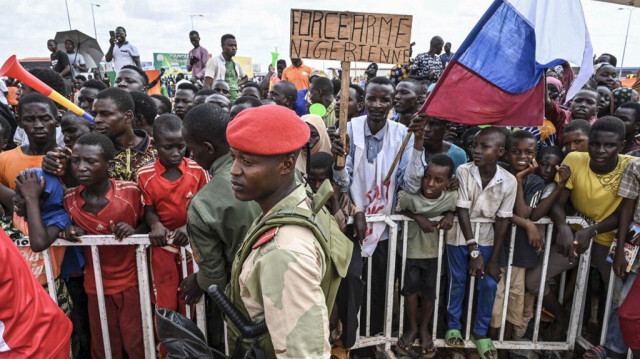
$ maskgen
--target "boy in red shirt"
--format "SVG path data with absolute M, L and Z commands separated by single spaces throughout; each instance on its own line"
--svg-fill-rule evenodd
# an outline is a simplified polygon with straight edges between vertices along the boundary
M 135 183 L 110 179 L 108 172 L 115 154 L 114 145 L 108 137 L 97 133 L 82 135 L 75 143 L 71 160 L 71 170 L 80 186 L 67 190 L 63 204 L 74 224 L 65 229 L 65 238 L 76 241 L 83 235 L 115 235 L 119 239 L 132 235 L 140 222 L 143 212 L 139 189 Z M 123 358 L 126 352 L 129 358 L 144 358 L 144 350 L 135 251 L 135 246 L 106 246 L 99 249 L 101 268 L 110 341 L 113 358 Z M 105 358 L 104 352 L 93 263 L 90 248 L 86 246 L 85 289 L 88 295 L 88 306 L 91 334 L 91 348 L 92 358 Z
M 151 229 L 149 236 L 151 243 L 151 268 L 153 277 L 155 304 L 159 307 L 184 312 L 184 302 L 178 299 L 178 290 L 181 279 L 181 257 L 179 253 L 180 246 L 186 246 L 189 242 L 186 231 L 187 215 L 187 206 L 191 199 L 209 180 L 209 174 L 192 160 L 185 158 L 186 145 L 182 133 L 182 120 L 173 114 L 164 114 L 155 119 L 153 126 L 154 139 L 159 158 L 153 163 L 143 167 L 138 171 L 137 180 L 142 193 L 142 201 L 145 207 L 145 220 Z

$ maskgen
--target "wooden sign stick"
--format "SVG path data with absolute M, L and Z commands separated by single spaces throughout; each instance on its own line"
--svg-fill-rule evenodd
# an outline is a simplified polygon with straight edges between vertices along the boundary
M 383 183 L 389 183 L 394 170 L 399 162 L 409 141 L 413 133 L 412 132 L 408 132 L 404 139 L 402 144 L 397 153 L 395 157 L 391 167 L 385 178 Z
M 349 103 L 350 68 L 350 61 L 341 61 L 341 68 L 342 73 L 341 78 L 341 95 L 340 102 L 339 125 L 339 133 L 342 143 L 346 146 L 348 145 L 346 140 L 347 134 L 348 111 Z M 338 156 L 336 160 L 336 168 L 344 168 L 346 160 L 346 156 Z M 345 154 L 348 151 L 345 147 Z

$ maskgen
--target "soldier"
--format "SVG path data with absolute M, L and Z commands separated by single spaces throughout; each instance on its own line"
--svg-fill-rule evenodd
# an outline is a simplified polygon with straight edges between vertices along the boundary
M 262 215 L 255 220 L 238 252 L 232 267 L 231 278 L 227 293 L 234 305 L 254 322 L 265 320 L 270 332 L 258 338 L 257 343 L 267 358 L 330 358 L 329 331 L 329 317 L 340 281 L 345 274 L 351 257 L 352 245 L 340 231 L 334 219 L 324 208 L 324 203 L 331 193 L 330 185 L 327 181 L 314 197 L 295 180 L 295 164 L 301 148 L 308 142 L 310 135 L 309 127 L 291 110 L 276 104 L 243 110 L 227 127 L 227 136 L 233 161 L 231 169 L 231 181 L 235 196 L 242 201 L 256 201 L 262 209 Z M 251 342 L 239 340 L 240 334 L 233 325 L 229 325 L 229 346 L 233 357 L 242 357 L 247 349 L 244 345 Z

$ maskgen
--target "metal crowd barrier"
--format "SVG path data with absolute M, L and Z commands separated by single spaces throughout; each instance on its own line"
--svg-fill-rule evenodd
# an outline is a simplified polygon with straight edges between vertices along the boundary
M 404 276 L 406 261 L 408 226 L 409 218 L 401 215 L 374 215 L 367 217 L 367 222 L 383 222 L 387 224 L 389 232 L 387 267 L 387 283 L 385 295 L 384 330 L 383 335 L 371 335 L 370 331 L 371 311 L 371 277 L 372 261 L 368 259 L 365 297 L 366 307 L 365 318 L 365 335 L 358 337 L 353 349 L 383 344 L 385 353 L 394 358 L 391 348 L 403 334 L 404 319 L 404 297 L 399 294 L 398 329 L 395 333 L 392 328 L 395 290 L 398 229 L 402 226 L 402 235 L 400 289 L 404 284 Z M 505 281 L 505 289 L 501 328 L 498 340 L 494 341 L 496 348 L 512 350 L 536 350 L 559 351 L 573 350 L 576 341 L 583 346 L 589 344 L 581 342 L 582 338 L 578 332 L 582 326 L 582 317 L 590 260 L 591 247 L 580 257 L 576 283 L 566 341 L 560 342 L 547 342 L 539 340 L 542 298 L 539 294 L 535 306 L 533 339 L 528 341 L 504 340 L 504 333 L 511 276 L 511 266 L 513 259 L 513 248 L 515 241 L 515 224 L 511 233 L 511 246 L 506 273 L 503 277 Z M 442 284 L 444 246 L 445 242 L 445 230 L 439 230 L 436 291 L 437 295 L 432 316 L 433 327 L 431 333 L 436 347 L 445 347 L 445 339 L 437 337 L 439 320 L 440 288 Z M 466 305 L 466 324 L 464 331 L 465 348 L 476 348 L 470 339 L 473 304 L 475 289 L 475 277 L 470 277 Z M 543 291 L 546 278 L 553 225 L 547 217 L 534 223 L 545 226 L 545 247 L 540 287 Z M 587 226 L 586 222 L 581 217 L 567 217 L 567 223 Z M 564 275 L 560 284 L 560 295 L 564 290 Z M 476 232 L 480 222 L 472 222 Z M 487 224 L 492 221 L 482 221 Z
M 100 271 L 99 246 L 121 246 L 136 245 L 136 256 L 138 280 L 138 285 L 140 296 L 140 306 L 142 318 L 142 328 L 144 341 L 145 359 L 156 359 L 156 353 L 153 318 L 154 314 L 151 301 L 149 264 L 147 255 L 150 244 L 148 235 L 134 235 L 119 241 L 112 235 L 97 236 L 93 235 L 82 236 L 82 243 L 69 242 L 58 238 L 51 246 L 89 246 L 92 254 L 101 327 L 106 358 L 112 358 L 108 329 L 101 270 Z M 56 296 L 52 265 L 48 249 L 42 252 L 45 265 L 45 269 L 49 292 L 52 298 L 56 302 Z M 197 325 L 206 337 L 206 332 L 204 300 L 204 295 L 195 307 Z M 186 252 L 191 251 L 189 247 L 181 247 L 183 278 L 188 275 L 187 270 Z M 198 270 L 197 264 L 192 260 L 194 273 Z M 188 318 L 190 316 L 191 309 L 187 305 L 186 312 Z
M 367 271 L 365 299 L 366 307 L 365 317 L 364 337 L 359 335 L 353 349 L 379 345 L 383 345 L 385 353 L 394 358 L 391 348 L 403 334 L 404 320 L 404 297 L 395 293 L 397 248 L 399 229 L 402 225 L 402 248 L 400 282 L 400 289 L 404 284 L 408 229 L 409 218 L 401 215 L 367 215 L 367 223 L 384 222 L 389 229 L 386 287 L 385 293 L 384 330 L 383 335 L 370 335 L 371 313 L 371 280 L 372 260 L 367 261 Z M 498 340 L 493 341 L 497 349 L 561 351 L 573 350 L 576 343 L 585 348 L 593 347 L 579 332 L 582 327 L 586 288 L 590 263 L 590 247 L 579 259 L 577 278 L 572 302 L 569 326 L 566 340 L 562 342 L 546 342 L 540 340 L 540 320 L 542 308 L 542 296 L 538 295 L 535 306 L 533 339 L 527 340 L 510 341 L 504 340 L 504 330 L 506 319 L 516 225 L 512 225 L 510 248 L 507 270 L 504 276 L 505 288 L 501 328 Z M 82 243 L 74 243 L 59 239 L 52 246 L 90 246 L 92 253 L 103 339 L 106 357 L 111 357 L 111 352 L 98 250 L 99 246 L 114 245 L 136 245 L 138 284 L 140 293 L 145 353 L 145 358 L 156 358 L 153 324 L 153 311 L 151 306 L 147 252 L 150 243 L 147 235 L 135 235 L 120 241 L 115 240 L 114 236 L 82 236 Z M 440 289 L 442 284 L 445 231 L 439 230 L 436 290 L 437 294 L 432 317 L 433 327 L 431 331 L 435 347 L 445 347 L 444 338 L 437 338 L 439 319 Z M 473 304 L 475 289 L 475 278 L 471 276 L 467 290 L 466 323 L 464 330 L 464 348 L 476 348 L 470 339 Z M 534 223 L 545 226 L 545 246 L 540 285 L 540 290 L 543 290 L 546 278 L 553 226 L 549 218 L 544 218 Z M 56 300 L 53 272 L 49 250 L 44 250 L 43 255 L 49 291 L 52 299 Z M 599 344 L 604 345 L 614 283 L 612 271 L 608 290 L 602 332 Z M 204 299 L 202 298 L 196 306 L 197 325 L 206 336 Z M 399 316 L 397 332 L 393 332 L 393 312 L 395 300 L 399 300 Z M 567 217 L 567 223 L 587 226 L 581 217 Z M 186 251 L 191 249 L 181 248 L 183 274 L 187 275 Z M 565 274 L 563 274 L 559 286 L 559 297 L 562 298 L 565 288 Z M 490 223 L 490 221 L 472 222 L 477 232 L 479 223 Z M 197 264 L 193 260 L 193 270 L 197 273 Z M 192 312 L 187 308 L 187 316 Z

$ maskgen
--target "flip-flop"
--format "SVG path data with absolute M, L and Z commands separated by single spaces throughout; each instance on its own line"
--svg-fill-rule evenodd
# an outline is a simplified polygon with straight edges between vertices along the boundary
M 598 346 L 587 349 L 583 355 L 583 358 L 588 359 L 603 359 L 607 358 L 609 351 L 606 347 L 602 346 Z
M 456 329 L 451 329 L 446 332 L 445 337 L 445 342 L 447 346 L 455 348 L 464 348 L 464 340 L 462 336 L 460 331 Z
M 475 344 L 479 354 L 482 359 L 498 359 L 498 352 L 490 338 L 484 338 L 476 340 L 472 335 L 471 340 Z
M 417 332 L 416 335 L 411 342 L 405 336 L 409 332 L 405 332 L 398 340 L 396 344 L 396 350 L 397 354 L 404 356 L 408 354 L 411 350 L 415 341 L 416 336 L 417 338 Z
M 435 347 L 433 342 L 431 342 L 425 347 L 421 346 L 420 349 L 420 358 L 429 359 L 435 358 L 436 354 L 437 348 Z

